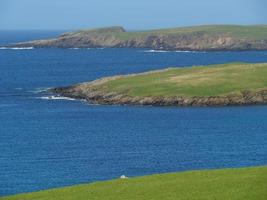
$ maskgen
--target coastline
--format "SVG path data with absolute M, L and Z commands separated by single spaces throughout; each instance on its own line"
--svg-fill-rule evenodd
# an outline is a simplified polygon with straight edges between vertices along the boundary
M 57 94 L 61 96 L 70 98 L 74 99 L 85 100 L 91 103 L 97 104 L 108 105 L 132 105 L 155 106 L 176 106 L 187 107 L 191 106 L 196 107 L 219 106 L 231 106 L 254 105 L 258 105 L 267 104 L 267 89 L 256 91 L 244 91 L 239 94 L 231 94 L 224 96 L 200 96 L 186 97 L 182 96 L 164 97 L 133 97 L 123 94 L 116 93 L 112 92 L 106 92 L 98 90 L 91 90 L 86 93 L 82 92 L 79 88 L 79 86 L 72 86 L 68 87 L 60 87 L 51 89 L 48 91 Z
M 141 31 L 134 31 L 136 32 L 127 31 L 122 27 L 118 26 L 76 31 L 63 33 L 57 37 L 49 39 L 36 40 L 24 42 L 15 43 L 2 47 L 28 48 L 26 47 L 43 48 L 112 48 L 138 48 L 159 50 L 176 51 L 240 51 L 267 50 L 267 40 L 266 36 L 267 30 L 267 26 L 246 26 L 212 25 L 208 25 L 204 26 L 184 27 L 177 28 Z
M 232 63 L 222 65 L 190 67 L 188 68 L 170 68 L 129 75 L 107 77 L 95 80 L 96 81 L 87 82 L 66 87 L 59 87 L 53 88 L 48 91 L 64 97 L 86 100 L 91 103 L 109 105 L 139 105 L 162 106 L 224 106 L 247 105 L 254 105 L 267 104 L 267 87 L 265 83 L 265 74 L 267 70 L 267 64 L 263 63 L 256 64 Z

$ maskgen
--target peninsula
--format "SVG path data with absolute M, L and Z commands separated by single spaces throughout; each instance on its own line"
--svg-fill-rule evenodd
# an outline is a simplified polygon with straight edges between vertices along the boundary
M 177 68 L 170 68 L 163 70 L 149 72 L 145 73 L 110 77 L 104 78 L 90 82 L 75 85 L 67 87 L 60 87 L 49 90 L 52 92 L 62 96 L 78 99 L 83 99 L 93 103 L 101 104 L 142 105 L 169 106 L 215 106 L 242 105 L 267 104 L 267 63 L 252 64 L 246 63 L 231 63 L 230 64 Z
M 9 47 L 23 47 L 46 48 L 103 48 L 101 47 L 110 48 L 146 48 L 158 50 L 181 50 L 204 51 L 223 51 L 246 50 L 267 50 L 267 25 L 240 26 L 234 25 L 207 25 L 205 26 L 185 27 L 168 29 L 164 29 L 145 31 L 133 31 L 127 32 L 124 28 L 119 26 L 70 32 L 61 35 L 56 38 L 50 39 L 25 42 L 7 45 Z

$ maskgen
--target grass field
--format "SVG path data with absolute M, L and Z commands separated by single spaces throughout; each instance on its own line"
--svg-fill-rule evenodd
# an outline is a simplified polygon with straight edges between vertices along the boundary
M 180 28 L 156 30 L 155 30 L 151 32 L 158 33 L 165 33 L 165 32 L 170 34 L 189 33 L 200 32 L 204 32 L 208 34 L 216 34 L 227 33 L 232 36 L 240 38 L 249 39 L 262 39 L 267 37 L 267 26 L 265 25 L 244 26 L 232 25 L 203 25 L 205 26 L 200 26 L 188 27 Z
M 186 34 L 188 35 L 200 33 L 204 33 L 209 35 L 213 35 L 228 34 L 229 36 L 241 39 L 256 40 L 263 39 L 267 39 L 267 25 L 253 25 L 249 26 L 233 25 L 204 25 L 202 26 L 184 27 L 164 29 L 153 30 L 139 31 L 128 31 L 124 32 L 118 31 L 120 27 L 112 27 L 95 29 L 87 30 L 83 30 L 77 33 L 83 34 L 87 32 L 88 34 L 89 32 L 93 33 L 112 36 L 121 40 L 127 40 L 133 38 L 140 38 L 145 37 L 149 35 L 175 35 Z
M 123 179 L 119 179 L 105 182 L 101 182 L 57 189 L 50 190 L 32 193 L 0 198 L 2 200 L 267 200 L 267 167 L 255 167 L 253 168 L 231 169 L 213 170 L 193 171 L 178 173 L 155 175 L 136 178 Z
M 141 74 L 119 77 L 114 80 L 111 80 L 97 86 L 101 90 L 111 92 L 115 92 L 129 95 L 130 96 L 137 96 L 141 97 L 154 96 L 221 96 L 229 94 L 237 94 L 245 90 L 254 91 L 267 88 L 267 63 L 256 64 L 232 63 L 228 64 L 207 66 L 202 66 L 187 68 L 171 68 L 164 70 Z
M 183 27 L 178 28 L 162 29 L 155 30 L 141 31 L 117 32 L 109 33 L 103 32 L 103 29 L 98 29 L 99 31 L 93 30 L 97 33 L 108 34 L 112 34 L 116 37 L 120 39 L 129 39 L 132 37 L 142 37 L 150 35 L 167 34 L 177 34 L 192 34 L 200 32 L 205 33 L 210 35 L 221 34 L 225 33 L 233 37 L 244 39 L 258 40 L 259 39 L 267 39 L 267 25 L 255 25 L 251 26 L 229 25 L 205 25 L 205 26 Z

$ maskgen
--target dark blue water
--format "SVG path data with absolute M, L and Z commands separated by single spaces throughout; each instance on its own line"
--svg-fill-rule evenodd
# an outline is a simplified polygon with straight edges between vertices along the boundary
M 89 182 L 116 178 L 123 174 L 127 176 L 137 176 L 158 173 L 198 169 L 252 166 L 267 164 L 267 106 L 204 108 L 146 107 L 122 106 L 97 106 L 78 101 L 58 100 L 50 100 L 42 99 L 45 95 L 35 92 L 48 87 L 68 85 L 79 82 L 91 80 L 101 77 L 118 74 L 124 74 L 164 68 L 168 66 L 188 66 L 206 64 L 233 62 L 267 62 L 267 52 L 181 53 L 183 52 L 148 53 L 141 49 L 86 49 L 82 50 L 70 49 L 49 49 L 15 50 L 1 49 L 0 54 L 0 196 L 18 193 Z M 16 41 L 16 37 L 6 36 L 9 40 Z M 41 35 L 36 33 L 29 36 L 36 38 Z M 8 40 L 1 38 L 0 43 Z

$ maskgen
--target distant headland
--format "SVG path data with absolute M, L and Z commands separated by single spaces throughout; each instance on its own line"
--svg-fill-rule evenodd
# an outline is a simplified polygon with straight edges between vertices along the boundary
M 186 27 L 145 31 L 132 31 L 128 32 L 122 27 L 118 26 L 78 31 L 65 33 L 53 39 L 39 40 L 17 43 L 8 45 L 8 47 L 14 47 L 55 48 L 146 48 L 158 50 L 176 50 L 199 51 L 220 51 L 253 50 L 267 50 L 267 25 L 253 25 L 249 26 L 231 25 L 202 25 L 204 26 Z

